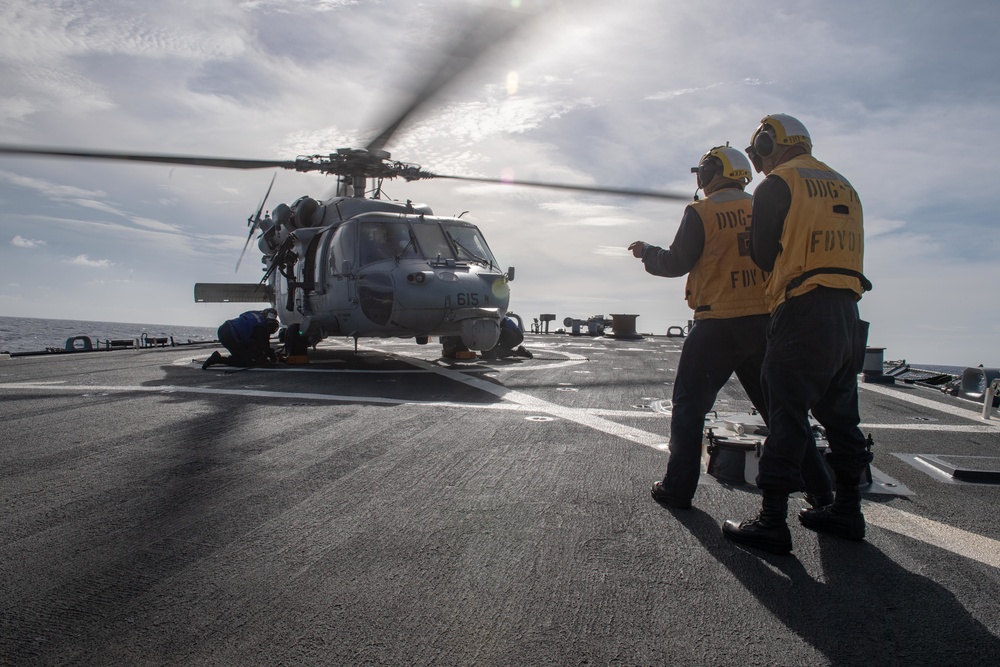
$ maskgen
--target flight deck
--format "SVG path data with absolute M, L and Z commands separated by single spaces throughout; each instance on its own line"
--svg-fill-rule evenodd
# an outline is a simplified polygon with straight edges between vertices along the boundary
M 650 499 L 649 486 L 665 472 L 672 385 L 683 337 L 649 336 L 632 339 L 528 333 L 524 343 L 534 358 L 442 359 L 440 344 L 385 340 L 327 340 L 310 353 L 310 364 L 244 369 L 200 366 L 217 345 L 13 358 L 0 361 L 2 515 L 0 521 L 0 664 L 299 665 L 705 665 L 992 664 L 1000 660 L 1000 486 L 987 478 L 957 478 L 941 461 L 987 471 L 1000 467 L 1000 417 L 982 418 L 982 406 L 908 383 L 860 385 L 862 430 L 873 437 L 873 470 L 882 482 L 864 494 L 868 538 L 859 544 L 811 532 L 793 518 L 804 499 L 789 502 L 793 554 L 782 557 L 739 547 L 722 538 L 721 522 L 752 516 L 761 504 L 756 487 L 703 475 L 691 510 L 668 510 Z M 718 397 L 712 419 L 749 414 L 752 407 L 734 377 Z

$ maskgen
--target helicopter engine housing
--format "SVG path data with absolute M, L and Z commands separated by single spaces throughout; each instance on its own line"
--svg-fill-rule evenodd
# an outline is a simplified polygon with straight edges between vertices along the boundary
M 294 214 L 290 220 L 290 226 L 294 229 L 300 229 L 312 227 L 320 223 L 323 216 L 316 215 L 320 210 L 321 207 L 318 201 L 310 197 L 302 197 L 293 204 L 293 210 Z M 317 216 L 321 220 L 316 220 Z

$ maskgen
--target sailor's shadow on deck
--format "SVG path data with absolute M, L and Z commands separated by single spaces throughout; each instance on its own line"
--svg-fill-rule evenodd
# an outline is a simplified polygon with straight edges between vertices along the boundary
M 929 579 L 904 569 L 869 542 L 850 542 L 820 534 L 822 580 L 815 579 L 795 556 L 778 556 L 737 546 L 722 537 L 720 522 L 698 508 L 672 513 L 702 544 L 769 611 L 795 633 L 825 655 L 833 665 L 883 664 L 980 664 L 985 657 L 1000 655 L 1000 640 L 970 614 L 949 590 Z M 794 517 L 790 517 L 793 540 L 806 538 Z

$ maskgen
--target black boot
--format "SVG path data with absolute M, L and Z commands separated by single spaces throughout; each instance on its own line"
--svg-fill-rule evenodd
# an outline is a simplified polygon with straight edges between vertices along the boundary
M 222 363 L 222 357 L 218 351 L 213 351 L 212 355 L 203 363 L 202 368 L 203 370 L 214 364 Z
M 656 481 L 652 486 L 651 491 L 651 495 L 654 500 L 660 504 L 675 509 L 690 509 L 692 506 L 691 500 L 679 498 L 675 496 L 667 489 L 662 481 Z
M 806 492 L 805 496 L 805 500 L 810 504 L 813 509 L 818 509 L 830 505 L 834 502 L 835 498 L 833 493 L 823 493 L 814 495 Z
M 737 523 L 731 520 L 725 522 L 722 529 L 724 536 L 732 541 L 748 546 L 779 554 L 788 554 L 792 549 L 791 535 L 786 522 L 788 493 L 763 490 L 762 509 L 756 518 Z
M 837 472 L 836 495 L 833 504 L 828 506 L 808 508 L 800 511 L 799 520 L 802 525 L 813 530 L 832 534 L 850 540 L 860 541 L 864 539 L 866 532 L 865 520 L 861 509 L 860 476 L 850 476 Z

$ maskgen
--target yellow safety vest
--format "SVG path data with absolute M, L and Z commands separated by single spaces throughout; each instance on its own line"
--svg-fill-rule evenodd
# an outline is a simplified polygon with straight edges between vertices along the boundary
M 770 174 L 781 178 L 791 190 L 791 204 L 783 226 L 780 242 L 781 246 L 768 282 L 767 295 L 771 313 L 787 299 L 804 294 L 818 286 L 852 290 L 860 297 L 865 290 L 871 289 L 871 284 L 863 275 L 864 238 L 862 205 L 856 191 L 844 177 L 810 155 L 800 155 L 778 166 Z
M 765 289 L 766 274 L 753 263 L 749 255 L 749 228 L 751 216 L 751 196 L 738 188 L 726 188 L 715 192 L 701 200 L 690 204 L 702 221 L 705 237 L 703 252 L 689 274 L 686 286 L 687 304 L 695 311 L 694 319 L 721 319 L 768 313 Z

